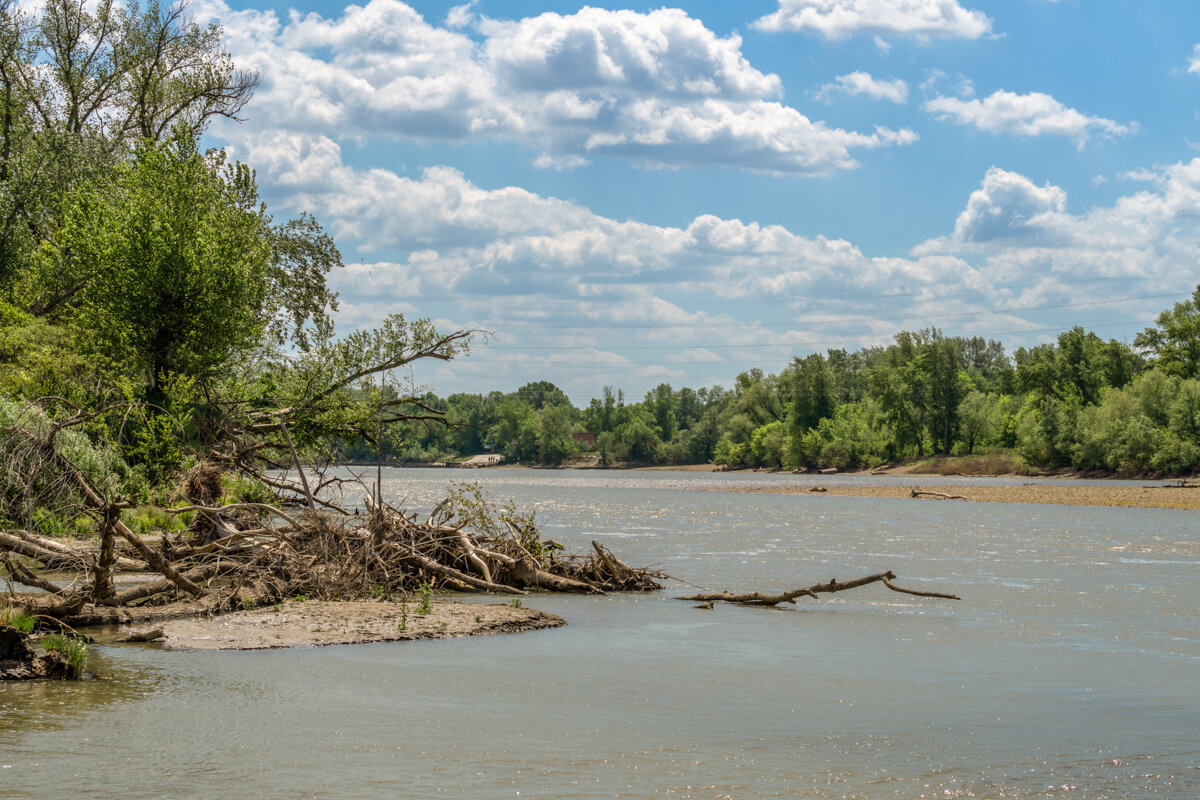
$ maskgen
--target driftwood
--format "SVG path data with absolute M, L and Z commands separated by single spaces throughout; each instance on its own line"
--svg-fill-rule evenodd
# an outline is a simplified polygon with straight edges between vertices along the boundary
M 86 565 L 88 561 L 97 557 L 99 550 L 94 544 L 81 542 L 68 545 L 43 537 L 36 536 L 26 531 L 0 531 L 0 548 L 15 554 L 38 561 L 45 569 L 58 570 L 78 569 Z M 147 568 L 144 562 L 117 555 L 114 567 L 123 571 L 141 571 Z
M 162 627 L 140 631 L 132 631 L 114 641 L 119 643 L 147 643 L 165 639 L 165 635 Z
M 957 500 L 967 500 L 966 496 L 958 495 L 954 495 L 931 491 L 923 490 L 918 490 L 914 488 L 911 492 L 911 498 L 929 497 L 938 499 Z
M 705 603 L 718 601 L 744 605 L 773 606 L 785 603 L 795 603 L 796 598 L 803 596 L 817 598 L 818 594 L 839 592 L 878 582 L 882 583 L 890 590 L 914 596 L 957 600 L 962 599 L 955 595 L 913 590 L 900 587 L 894 584 L 895 576 L 892 572 L 888 571 L 845 582 L 839 582 L 835 579 L 819 584 L 774 594 L 755 592 L 737 594 L 728 592 L 714 593 L 704 593 L 678 598 L 684 600 Z

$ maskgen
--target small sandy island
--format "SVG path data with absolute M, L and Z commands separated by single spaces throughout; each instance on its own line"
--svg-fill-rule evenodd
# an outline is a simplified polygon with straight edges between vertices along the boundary
M 417 603 L 307 601 L 286 603 L 279 606 L 239 612 L 214 617 L 172 620 L 160 624 L 166 647 L 211 650 L 245 650 L 425 639 L 435 639 L 519 632 L 558 627 L 567 624 L 562 618 L 533 609 L 508 605 L 437 601 L 427 615 L 417 614 Z

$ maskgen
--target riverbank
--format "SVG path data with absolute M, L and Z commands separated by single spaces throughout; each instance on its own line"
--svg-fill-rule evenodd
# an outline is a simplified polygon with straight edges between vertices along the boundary
M 957 502 L 1019 503 L 1082 506 L 1149 508 L 1200 510 L 1200 488 L 1185 488 L 1163 485 L 1131 486 L 1125 485 L 1100 486 L 1094 485 L 1035 484 L 1007 485 L 953 485 L 939 484 L 925 485 L 909 482 L 879 485 L 845 484 L 830 481 L 819 486 L 769 486 L 765 485 L 722 487 L 722 491 L 783 494 L 803 494 L 821 497 L 850 497 L 908 499 L 925 502 L 952 502 L 936 495 L 958 496 Z M 929 492 L 927 496 L 914 499 L 913 492 Z
M 201 650 L 248 650 L 451 638 L 523 632 L 564 626 L 567 622 L 560 617 L 522 606 L 444 601 L 433 602 L 426 614 L 421 614 L 417 603 L 371 602 L 293 601 L 275 606 L 209 617 L 172 620 L 157 626 L 162 632 L 161 644 L 170 648 Z

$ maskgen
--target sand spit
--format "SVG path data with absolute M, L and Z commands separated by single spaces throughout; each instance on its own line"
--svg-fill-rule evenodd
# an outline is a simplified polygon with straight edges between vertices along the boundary
M 907 499 L 917 502 L 958 502 L 931 497 L 913 498 L 913 491 L 960 495 L 970 502 L 989 502 L 1200 510 L 1200 488 L 1183 488 L 1153 484 L 1142 486 L 1051 485 L 1043 484 L 1013 485 L 958 485 L 938 484 L 924 485 L 909 482 L 883 485 L 839 485 L 831 480 L 819 487 L 823 492 L 807 486 L 776 487 L 770 486 L 721 487 L 720 491 L 737 491 L 792 494 L 810 494 L 815 497 L 844 496 Z
M 567 624 L 562 618 L 533 609 L 502 604 L 484 604 L 438 601 L 426 615 L 418 614 L 418 603 L 295 601 L 276 606 L 206 618 L 181 619 L 161 623 L 165 647 L 210 650 L 244 650 L 447 638 L 519 632 L 558 627 Z

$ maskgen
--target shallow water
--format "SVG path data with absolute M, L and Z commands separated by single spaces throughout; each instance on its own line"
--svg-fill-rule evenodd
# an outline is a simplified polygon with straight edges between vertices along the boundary
M 632 564 L 653 563 L 679 577 L 712 589 L 780 589 L 892 569 L 902 585 L 961 593 L 962 603 L 901 596 L 874 585 L 784 610 L 722 608 L 704 612 L 674 598 L 691 590 L 681 584 L 655 596 L 536 597 L 525 604 L 567 617 L 568 628 L 503 637 L 249 653 L 169 653 L 152 647 L 99 650 L 93 664 L 105 680 L 73 685 L 0 686 L 0 797 L 429 797 L 918 798 L 922 797 L 1109 798 L 1200 798 L 1200 587 L 1200 537 L 1194 512 L 1008 504 L 935 504 L 865 498 L 687 490 L 803 477 L 502 470 L 471 473 L 496 495 L 537 507 L 546 532 L 575 551 L 596 537 Z M 456 474 L 438 470 L 388 470 L 385 489 L 414 507 L 429 508 Z

